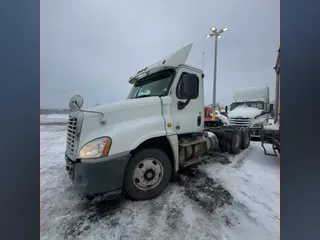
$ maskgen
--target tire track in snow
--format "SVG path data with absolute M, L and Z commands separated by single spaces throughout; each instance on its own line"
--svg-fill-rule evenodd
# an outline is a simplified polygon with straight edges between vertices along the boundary
M 86 239 L 90 236 L 94 236 L 98 239 L 103 239 L 107 236 L 111 239 L 130 239 L 132 235 L 140 239 L 150 236 L 159 237 L 156 239 L 167 239 L 168 235 L 172 239 L 188 238 L 185 230 L 188 226 L 184 219 L 185 202 L 193 203 L 195 208 L 199 208 L 201 214 L 210 217 L 218 209 L 233 204 L 233 196 L 218 182 L 199 169 L 199 165 L 208 165 L 220 167 L 227 164 L 238 167 L 242 166 L 249 149 L 245 150 L 240 154 L 243 159 L 227 154 L 213 154 L 206 156 L 200 164 L 181 171 L 174 178 L 167 189 L 158 198 L 140 203 L 125 199 L 121 196 L 113 200 L 99 196 L 92 201 L 83 200 L 72 186 L 64 170 L 63 154 L 61 150 L 65 141 L 64 136 L 64 130 L 60 127 L 50 127 L 49 133 L 45 138 L 44 144 L 47 151 L 42 157 L 47 159 L 48 165 L 43 165 L 43 172 L 46 179 L 43 185 L 45 196 L 42 196 L 43 203 L 43 211 L 51 215 L 44 215 L 45 226 L 43 227 L 44 233 L 49 230 L 44 239 Z M 204 227 L 207 237 L 213 239 L 220 238 L 212 233 L 207 233 L 212 229 Z M 235 222 L 226 217 L 221 220 L 231 228 Z M 144 230 L 138 224 L 137 218 L 144 216 Z M 57 140 L 53 146 L 50 142 L 55 139 Z M 51 184 L 53 179 L 56 184 Z M 123 225 L 124 219 L 127 225 Z M 176 197 L 180 198 L 178 203 Z M 134 228 L 138 229 L 133 233 Z

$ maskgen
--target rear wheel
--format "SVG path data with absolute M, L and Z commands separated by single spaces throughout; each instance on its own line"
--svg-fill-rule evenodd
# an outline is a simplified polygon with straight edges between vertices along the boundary
M 209 130 L 213 133 L 218 137 L 219 143 L 219 148 L 221 152 L 225 152 L 227 151 L 226 140 L 226 132 L 224 130 L 216 129 L 214 130 Z
M 240 130 L 235 128 L 230 137 L 228 143 L 229 144 L 228 148 L 230 153 L 234 154 L 238 154 L 241 150 L 242 139 Z
M 251 138 L 249 129 L 244 127 L 242 128 L 241 129 L 242 141 L 241 148 L 244 149 L 248 148 L 250 145 Z
M 220 139 L 222 140 L 219 140 L 219 148 L 221 152 L 226 152 L 227 151 L 227 147 L 226 142 L 224 139 Z
M 153 148 L 149 148 L 147 149 L 143 149 L 132 156 L 126 168 L 124 179 L 124 190 L 127 196 L 135 200 L 146 200 L 154 198 L 161 194 L 168 184 L 171 176 L 172 168 L 171 163 L 166 153 L 159 149 Z

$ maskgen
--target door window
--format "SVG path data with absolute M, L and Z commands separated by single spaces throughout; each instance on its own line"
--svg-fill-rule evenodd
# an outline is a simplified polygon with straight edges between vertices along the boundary
M 194 95 L 190 98 L 193 99 L 197 99 L 199 94 L 199 79 L 196 75 L 183 72 L 180 77 L 178 82 L 176 90 L 176 94 L 178 99 L 187 99 L 186 93 L 181 89 L 185 89 L 185 88 L 190 85 L 185 82 L 188 80 L 187 77 L 189 75 L 193 75 L 195 76 L 197 80 L 197 84 L 196 91 L 194 91 Z

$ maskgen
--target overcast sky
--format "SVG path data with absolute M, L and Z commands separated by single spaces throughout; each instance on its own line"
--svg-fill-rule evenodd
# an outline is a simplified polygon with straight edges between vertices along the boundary
M 83 95 L 85 107 L 95 105 L 97 101 L 101 104 L 113 102 L 125 99 L 130 91 L 131 86 L 128 82 L 129 77 L 142 68 L 151 64 L 189 43 L 195 43 L 186 63 L 202 69 L 202 55 L 204 51 L 205 95 L 205 103 L 209 105 L 212 101 L 213 51 L 213 39 L 205 38 L 211 26 L 215 25 L 219 28 L 228 27 L 228 30 L 219 41 L 218 48 L 217 101 L 223 105 L 232 103 L 232 91 L 239 88 L 257 86 L 266 86 L 270 88 L 271 99 L 274 99 L 276 77 L 273 68 L 276 62 L 277 51 L 279 46 L 279 12 L 278 1 L 272 0 L 203 0 L 199 1 L 191 0 L 119 0 L 115 1 L 107 0 L 42 0 L 41 38 L 42 50 L 42 77 L 41 106 L 47 108 L 67 108 L 70 97 L 75 94 Z

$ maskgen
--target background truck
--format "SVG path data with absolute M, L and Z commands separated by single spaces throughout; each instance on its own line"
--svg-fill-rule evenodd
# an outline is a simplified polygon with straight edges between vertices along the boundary
M 116 103 L 101 105 L 87 109 L 81 109 L 84 101 L 78 94 L 70 99 L 69 106 L 72 111 L 69 116 L 65 159 L 67 172 L 74 185 L 84 194 L 92 194 L 103 193 L 121 189 L 126 196 L 138 200 L 144 200 L 156 197 L 166 188 L 173 172 L 177 172 L 181 168 L 185 168 L 202 160 L 201 156 L 211 151 L 226 150 L 236 154 L 242 149 L 247 148 L 250 143 L 249 131 L 245 128 L 225 126 L 214 128 L 204 127 L 204 103 L 203 72 L 199 69 L 186 65 L 185 63 L 192 47 L 191 43 L 167 58 L 162 59 L 154 64 L 139 71 L 128 80 L 133 85 L 127 99 Z
M 269 87 L 252 87 L 250 88 L 246 88 L 240 89 L 234 92 L 233 97 L 233 102 L 230 107 L 230 111 L 228 113 L 230 125 L 247 127 L 251 129 L 251 137 L 260 137 L 260 130 L 264 125 L 268 124 L 269 115 L 272 110 L 273 112 L 273 106 L 269 100 Z

